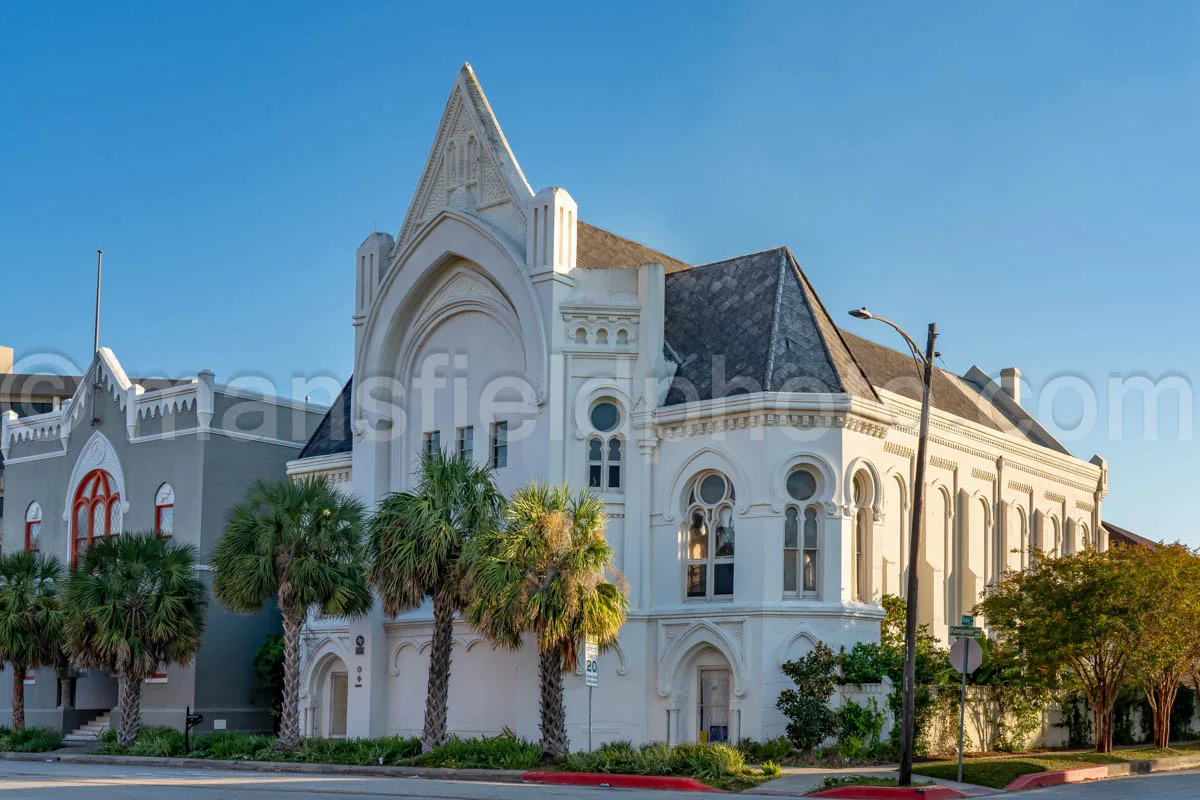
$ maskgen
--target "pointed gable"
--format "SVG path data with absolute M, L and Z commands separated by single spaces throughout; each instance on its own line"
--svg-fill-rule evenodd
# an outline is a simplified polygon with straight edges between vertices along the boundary
M 443 210 L 451 209 L 483 219 L 521 245 L 525 242 L 526 221 L 524 205 L 533 194 L 504 136 L 471 66 L 464 63 L 457 77 L 447 102 L 428 158 L 397 240 L 397 248 L 404 248 L 423 226 Z

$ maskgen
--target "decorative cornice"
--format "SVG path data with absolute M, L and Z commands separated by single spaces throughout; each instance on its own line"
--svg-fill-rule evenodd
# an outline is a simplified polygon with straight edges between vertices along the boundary
M 1011 480 L 1008 483 L 1008 487 L 1013 490 L 1029 494 L 1032 494 L 1033 490 L 1032 485 Z
M 1077 500 L 1075 504 L 1076 509 L 1080 510 L 1091 513 L 1090 512 L 1094 511 L 1095 506 L 1091 503 L 1080 501 Z
M 973 468 L 971 473 L 973 478 L 990 482 L 996 482 L 996 474 L 979 468 Z
M 1060 503 L 1065 503 L 1066 499 L 1063 495 L 1047 490 L 1044 494 L 1044 498 L 1053 502 Z
M 661 408 L 655 411 L 658 438 L 675 439 L 709 435 L 720 432 L 769 427 L 822 428 L 850 430 L 881 439 L 885 437 L 893 418 L 848 395 L 802 395 L 770 392 L 743 395 Z

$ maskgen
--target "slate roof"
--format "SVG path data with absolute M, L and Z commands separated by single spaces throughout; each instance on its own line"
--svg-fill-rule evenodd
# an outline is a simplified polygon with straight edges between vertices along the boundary
M 1105 528 L 1109 536 L 1110 544 L 1116 544 L 1128 546 L 1142 546 L 1154 550 L 1161 548 L 1161 543 L 1153 541 L 1106 521 L 1102 521 L 1101 525 Z
M 352 448 L 351 413 L 351 402 L 353 378 L 347 381 L 298 457 L 301 459 L 350 452 Z
M 835 324 L 791 251 L 783 247 L 699 266 L 695 266 L 579 220 L 577 231 L 577 268 L 634 268 L 653 261 L 666 266 L 665 294 L 664 353 L 679 366 L 664 404 L 669 405 L 760 391 L 786 391 L 843 393 L 878 401 L 877 387 L 919 401 L 921 396 L 921 377 L 911 356 L 843 330 Z M 943 412 L 1069 455 L 1069 451 L 1017 404 L 998 392 L 977 369 L 964 378 L 939 368 L 934 372 L 933 405 Z M 304 458 L 351 451 L 349 381 L 300 455 Z
M 878 396 L 789 250 L 778 248 L 669 274 L 665 284 L 665 338 L 682 360 L 666 400 L 667 405 L 761 391 L 847 393 L 878 400 Z

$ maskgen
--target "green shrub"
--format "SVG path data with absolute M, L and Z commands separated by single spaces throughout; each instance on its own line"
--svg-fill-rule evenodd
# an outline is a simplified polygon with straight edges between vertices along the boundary
M 433 767 L 502 769 L 523 770 L 531 769 L 540 763 L 543 755 L 541 745 L 524 739 L 506 729 L 500 735 L 493 737 L 463 739 L 451 735 L 444 745 L 420 756 L 417 760 L 421 765 Z
M 60 733 L 52 729 L 41 727 L 27 727 L 19 731 L 13 731 L 6 729 L 0 730 L 0 750 L 11 752 L 40 753 L 58 749 L 61 745 L 62 738 Z
M 818 642 L 810 652 L 799 659 L 787 662 L 782 667 L 785 674 L 793 681 L 794 687 L 780 691 L 776 707 L 788 718 L 787 737 L 799 751 L 809 753 L 837 730 L 837 716 L 828 703 L 836 687 L 838 658 L 827 645 Z
M 768 760 L 761 763 L 761 769 L 762 773 L 765 777 L 772 778 L 778 777 L 782 771 L 780 766 L 775 761 Z
M 200 736 L 192 743 L 190 757 L 220 760 L 271 760 L 275 752 L 275 737 L 232 732 L 217 732 Z
M 838 744 L 837 753 L 840 758 L 857 761 L 875 759 L 888 756 L 891 748 L 882 742 L 882 733 L 886 718 L 873 699 L 868 707 L 848 700 L 838 710 Z
M 785 735 L 763 742 L 750 739 L 743 739 L 737 744 L 737 748 L 743 753 L 747 762 L 761 764 L 768 761 L 782 761 L 792 756 L 794 749 L 789 739 Z
M 152 757 L 178 757 L 183 755 L 184 745 L 184 738 L 183 733 L 172 728 L 159 726 L 147 726 L 139 729 L 137 736 L 133 745 L 126 749 L 127 754 L 135 756 Z
M 683 744 L 673 747 L 658 742 L 635 749 L 629 742 L 614 742 L 602 746 L 591 752 L 572 753 L 558 763 L 559 767 L 569 771 L 648 775 L 664 775 L 692 777 L 718 788 L 738 790 L 751 787 L 760 782 L 767 772 L 759 774 L 745 766 L 745 757 L 740 749 L 721 744 Z

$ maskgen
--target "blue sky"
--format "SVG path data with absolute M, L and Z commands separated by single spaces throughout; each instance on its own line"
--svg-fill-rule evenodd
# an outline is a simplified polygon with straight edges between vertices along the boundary
M 1200 4 L 1185 2 L 866 3 L 846 2 L 528 4 L 341 4 L 290 2 L 175 4 L 6 3 L 0 10 L 0 339 L 22 354 L 59 353 L 83 362 L 91 345 L 94 250 L 106 249 L 103 343 L 114 348 L 131 374 L 189 375 L 208 367 L 222 380 L 256 372 L 287 385 L 293 374 L 347 376 L 352 362 L 353 251 L 371 227 L 397 232 L 458 66 L 471 61 L 532 186 L 561 185 L 573 193 L 584 219 L 697 264 L 785 243 L 795 252 L 831 310 L 854 331 L 891 343 L 886 330 L 841 317 L 842 309 L 865 304 L 917 332 L 936 318 L 948 368 L 1020 366 L 1036 391 L 1054 377 L 1077 377 L 1100 388 L 1095 429 L 1081 438 L 1069 435 L 1086 410 L 1068 389 L 1048 409 L 1077 456 L 1103 453 L 1112 467 L 1105 517 L 1151 536 L 1200 543 L 1200 532 L 1188 526 L 1200 455 L 1168 412 L 1151 441 L 1131 422 L 1119 440 L 1108 430 L 1105 392 L 1110 375 L 1200 375 L 1193 296 L 1199 289 Z

